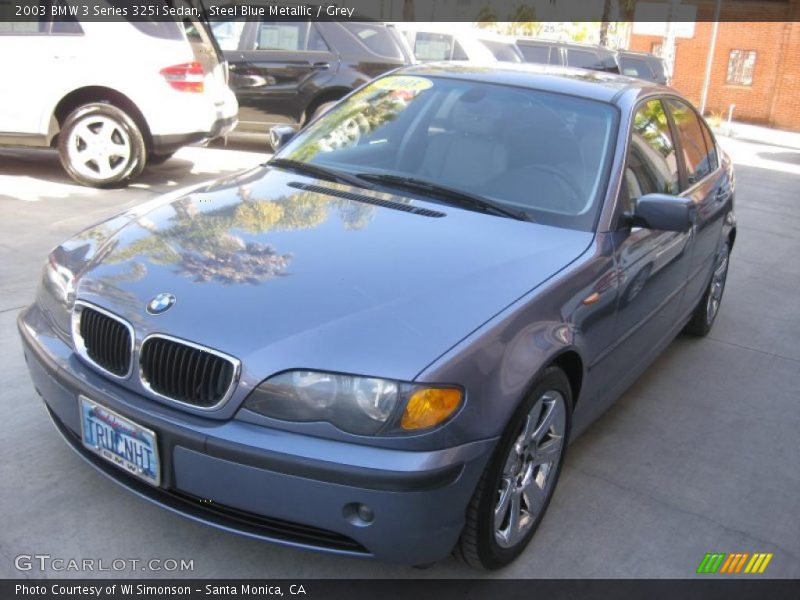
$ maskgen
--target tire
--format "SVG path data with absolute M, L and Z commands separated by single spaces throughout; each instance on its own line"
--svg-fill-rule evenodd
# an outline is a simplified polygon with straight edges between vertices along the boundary
M 310 119 L 307 121 L 310 122 L 325 113 L 333 107 L 339 100 L 334 101 L 326 102 L 322 104 L 315 108 Z
M 164 163 L 175 155 L 175 151 L 163 154 L 154 154 L 152 153 L 148 155 L 147 160 L 147 165 L 159 165 Z
M 122 110 L 108 103 L 90 103 L 82 106 L 73 111 L 66 119 L 59 135 L 58 149 L 62 165 L 71 178 L 81 184 L 96 187 L 107 187 L 124 185 L 139 175 L 145 166 L 146 156 L 146 148 L 142 133 L 132 118 Z
M 490 461 L 480 479 L 467 510 L 465 526 L 454 553 L 471 567 L 491 570 L 503 567 L 515 560 L 526 548 L 544 516 L 557 483 L 563 462 L 571 424 L 572 396 L 570 383 L 563 371 L 556 367 L 548 367 L 537 379 L 531 391 L 515 413 L 505 430 Z M 541 434 L 540 442 L 534 451 L 540 460 L 550 460 L 537 465 L 534 456 L 526 454 L 527 447 L 522 446 L 527 433 L 532 433 L 529 443 L 534 443 L 546 418 L 551 418 L 551 427 Z M 514 529 L 511 517 L 516 505 L 519 509 L 519 527 Z M 500 514 L 499 524 L 495 523 L 495 510 Z M 523 509 L 527 505 L 535 505 L 533 511 Z M 539 475 L 543 477 L 542 486 L 537 481 Z M 525 489 L 524 493 L 513 493 L 518 489 Z
M 730 243 L 726 242 L 717 256 L 708 286 L 698 304 L 695 308 L 689 321 L 684 329 L 684 333 L 702 338 L 711 331 L 720 307 L 726 283 L 730 256 Z

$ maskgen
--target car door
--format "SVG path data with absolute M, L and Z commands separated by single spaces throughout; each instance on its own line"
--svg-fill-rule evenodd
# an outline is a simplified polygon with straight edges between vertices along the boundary
M 731 186 L 724 169 L 720 168 L 718 153 L 712 135 L 703 121 L 688 103 L 675 97 L 665 100 L 675 129 L 682 160 L 686 173 L 684 188 L 682 194 L 694 202 L 696 209 L 694 236 L 687 288 L 683 304 L 683 313 L 692 310 L 699 300 L 708 282 L 722 239 L 725 214 L 729 211 L 728 202 L 731 192 Z
M 631 128 L 622 184 L 617 205 L 616 226 L 613 236 L 614 251 L 619 271 L 620 289 L 618 300 L 615 336 L 618 345 L 616 364 L 631 368 L 647 357 L 675 328 L 690 267 L 692 231 L 676 232 L 653 230 L 633 225 L 630 217 L 637 198 L 649 193 L 679 194 L 681 186 L 680 158 L 669 116 L 661 99 L 652 97 L 640 103 L 635 111 Z
M 236 62 L 231 65 L 230 84 L 238 99 L 240 108 L 239 113 L 240 129 L 266 132 L 272 124 L 298 124 L 302 118 L 304 104 L 299 100 L 302 89 L 313 79 L 319 79 L 318 85 L 336 73 L 337 57 L 331 50 L 314 22 L 266 21 L 255 21 L 252 27 L 246 28 Z
M 47 17 L 38 21 L 24 22 L 0 22 L 0 80 L 0 134 L 6 142 L 42 145 L 48 132 L 48 111 L 55 102 L 71 73 L 82 65 L 78 59 L 83 46 L 83 32 L 79 23 L 72 18 L 54 22 Z

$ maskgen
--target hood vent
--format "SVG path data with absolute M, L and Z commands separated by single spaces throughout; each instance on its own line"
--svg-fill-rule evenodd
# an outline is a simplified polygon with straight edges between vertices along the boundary
M 440 218 L 446 216 L 446 214 L 438 211 L 413 206 L 356 193 L 339 190 L 311 184 L 307 184 L 296 182 L 289 182 L 289 186 L 297 189 L 331 196 L 348 200 L 366 203 L 386 208 L 414 214 L 421 216 L 436 218 Z

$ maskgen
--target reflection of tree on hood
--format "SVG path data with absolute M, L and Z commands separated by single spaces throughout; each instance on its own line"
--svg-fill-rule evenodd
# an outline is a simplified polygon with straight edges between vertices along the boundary
M 144 216 L 136 221 L 148 234 L 109 254 L 108 263 L 119 263 L 146 257 L 152 263 L 175 266 L 179 273 L 197 282 L 238 283 L 256 284 L 278 275 L 283 275 L 291 262 L 291 254 L 281 254 L 270 244 L 246 239 L 247 234 L 256 235 L 269 231 L 291 231 L 318 227 L 328 218 L 331 208 L 335 208 L 346 229 L 357 229 L 368 224 L 375 207 L 345 200 L 334 199 L 310 192 L 301 192 L 280 197 L 274 200 L 261 200 L 253 198 L 249 186 L 240 186 L 238 192 L 241 202 L 213 210 L 203 211 L 189 196 L 171 204 L 174 213 L 167 227 L 160 228 Z

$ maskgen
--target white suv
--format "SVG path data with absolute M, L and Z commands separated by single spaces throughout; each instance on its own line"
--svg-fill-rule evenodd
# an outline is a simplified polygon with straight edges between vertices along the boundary
M 100 187 L 125 184 L 140 174 L 146 165 L 163 162 L 182 146 L 222 136 L 234 127 L 238 110 L 237 100 L 227 85 L 227 66 L 206 27 L 199 21 L 189 19 L 179 22 L 106 22 L 56 21 L 45 19 L 38 22 L 20 23 L 0 22 L 0 142 L 0 146 L 58 147 L 62 165 L 71 177 L 82 184 Z

